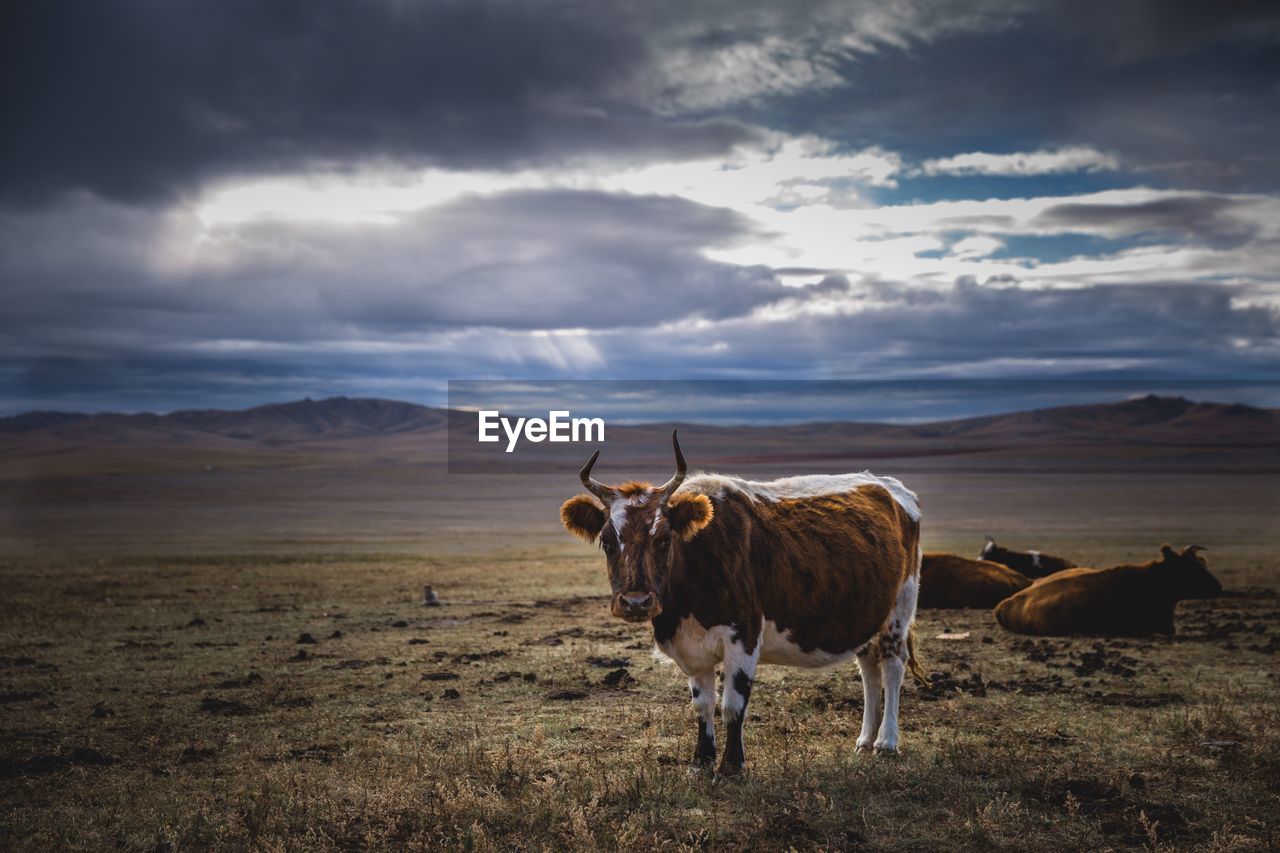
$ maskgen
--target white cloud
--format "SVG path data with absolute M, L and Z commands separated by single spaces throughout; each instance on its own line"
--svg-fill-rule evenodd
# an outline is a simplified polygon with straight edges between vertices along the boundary
M 874 148 L 842 153 L 832 142 L 817 137 L 771 134 L 765 144 L 739 147 L 730 157 L 664 163 L 638 167 L 589 165 L 571 169 L 527 170 L 512 172 L 427 170 L 410 174 L 366 172 L 353 175 L 293 175 L 219 186 L 196 203 L 196 215 L 211 227 L 263 220 L 373 224 L 390 224 L 413 212 L 447 204 L 469 196 L 489 196 L 520 190 L 547 189 L 599 190 L 636 195 L 679 196 L 705 205 L 743 210 L 751 208 L 783 208 L 820 203 L 840 207 L 860 205 L 859 186 L 893 187 L 903 164 L 898 154 Z
M 997 239 L 987 236 L 975 236 L 961 239 L 950 247 L 950 255 L 957 258 L 975 259 L 989 256 L 1003 247 L 1004 243 Z
M 1273 282 L 1280 200 L 1269 196 L 1207 194 L 1145 188 L 1135 188 L 1069 196 L 953 201 L 843 209 L 817 204 L 791 210 L 757 209 L 750 214 L 772 239 L 706 250 L 704 254 L 721 262 L 778 268 L 803 267 L 945 287 L 962 275 L 982 280 L 1003 275 L 1047 285 L 1078 285 L 1122 280 L 1134 282 L 1168 280 L 1170 276 Z M 1085 257 L 1045 261 L 1037 257 L 993 259 L 989 257 L 1007 237 L 1049 237 L 1069 234 L 1119 240 L 1148 234 L 1162 238 L 1152 244 Z M 1215 245 L 1226 234 L 1249 243 L 1247 250 L 1234 243 Z M 921 256 L 946 250 L 957 233 L 964 236 L 940 257 Z
M 934 0 L 928 3 L 910 2 L 886 3 L 875 0 L 797 0 L 784 4 L 755 3 L 743 0 L 700 8 L 684 3 L 669 5 L 669 21 L 659 22 L 652 33 L 654 65 L 620 84 L 617 96 L 667 114 L 700 113 L 770 98 L 839 88 L 857 82 L 857 59 L 888 50 L 905 50 L 957 33 L 1001 30 L 1011 25 L 1024 0 Z
M 1120 168 L 1120 162 L 1116 157 L 1089 147 L 1075 146 L 1049 150 L 1000 154 L 977 152 L 966 153 L 945 158 L 926 160 L 919 169 L 924 174 L 1023 176 L 1066 173 L 1085 171 L 1113 171 Z

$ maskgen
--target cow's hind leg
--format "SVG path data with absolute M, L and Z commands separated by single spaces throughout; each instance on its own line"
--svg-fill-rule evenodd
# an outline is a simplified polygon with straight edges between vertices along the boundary
M 743 727 L 759 654 L 759 642 L 750 654 L 737 640 L 726 643 L 723 656 L 724 680 L 722 699 L 722 716 L 726 725 L 726 745 L 718 771 L 721 775 L 733 775 L 741 772 L 744 766 L 745 758 L 743 742 Z
M 879 638 L 880 666 L 884 690 L 884 715 L 874 746 L 877 751 L 893 753 L 897 751 L 899 738 L 898 715 L 899 699 L 909 655 L 907 636 L 914 620 L 918 593 L 918 576 L 913 574 L 903 584 L 899 591 L 893 612 Z
M 879 647 L 874 639 L 870 644 L 858 650 L 856 656 L 862 679 L 864 698 L 864 708 L 861 732 L 856 743 L 858 752 L 870 751 L 881 723 L 882 684 L 879 657 Z
M 717 697 L 715 672 L 713 668 L 689 677 L 689 684 L 693 706 L 697 715 L 697 743 L 693 763 L 697 766 L 709 766 L 714 764 L 717 753 L 715 740 L 714 713 Z

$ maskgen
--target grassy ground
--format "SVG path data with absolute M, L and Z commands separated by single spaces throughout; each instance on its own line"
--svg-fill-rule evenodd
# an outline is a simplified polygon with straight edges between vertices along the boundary
M 379 555 L 11 560 L 0 567 L 8 612 L 0 636 L 0 733 L 4 742 L 0 839 L 5 848 L 464 848 L 806 847 L 1059 849 L 1188 846 L 1213 849 L 1269 849 L 1280 831 L 1280 687 L 1274 654 L 1280 641 L 1280 599 L 1266 586 L 1280 568 L 1275 553 L 1241 550 L 1213 563 L 1233 595 L 1180 607 L 1177 637 L 1139 641 L 1027 640 L 1002 632 L 986 612 L 926 611 L 918 624 L 933 689 L 906 688 L 901 756 L 880 759 L 853 753 L 862 700 L 855 666 L 814 672 L 762 667 L 747 732 L 749 775 L 729 784 L 686 772 L 695 734 L 682 677 L 653 659 L 646 630 L 608 617 L 598 558 L 568 545 L 565 550 L 437 559 Z M 424 580 L 435 584 L 446 604 L 428 609 L 416 603 Z

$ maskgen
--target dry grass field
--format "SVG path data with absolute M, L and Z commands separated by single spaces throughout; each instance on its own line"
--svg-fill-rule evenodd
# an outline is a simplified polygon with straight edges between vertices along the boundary
M 746 731 L 748 774 L 729 783 L 687 771 L 695 732 L 683 677 L 652 657 L 648 630 L 609 617 L 602 559 L 558 530 L 555 507 L 576 491 L 574 477 L 445 477 L 435 466 L 272 464 L 12 478 L 0 484 L 0 580 L 6 599 L 0 630 L 0 848 L 9 849 L 770 849 L 1273 849 L 1280 840 L 1280 497 L 1275 476 L 1166 470 L 1147 474 L 991 473 L 917 461 L 878 460 L 875 469 L 901 475 L 923 495 L 926 548 L 976 554 L 984 533 L 1100 565 L 1151 558 L 1162 541 L 1203 544 L 1227 595 L 1179 606 L 1176 637 L 1138 640 L 1026 639 L 1002 631 L 985 611 L 925 611 L 918 621 L 921 655 L 934 684 L 905 688 L 902 753 L 895 759 L 854 754 L 862 694 L 854 664 L 814 672 L 762 666 Z M 440 591 L 441 607 L 418 603 L 424 582 Z

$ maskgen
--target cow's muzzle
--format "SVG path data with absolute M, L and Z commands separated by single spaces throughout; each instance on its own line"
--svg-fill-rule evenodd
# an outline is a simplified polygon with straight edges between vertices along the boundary
M 629 621 L 646 621 L 659 615 L 662 609 L 657 597 L 653 592 L 619 592 L 613 599 L 611 611 L 614 615 Z

